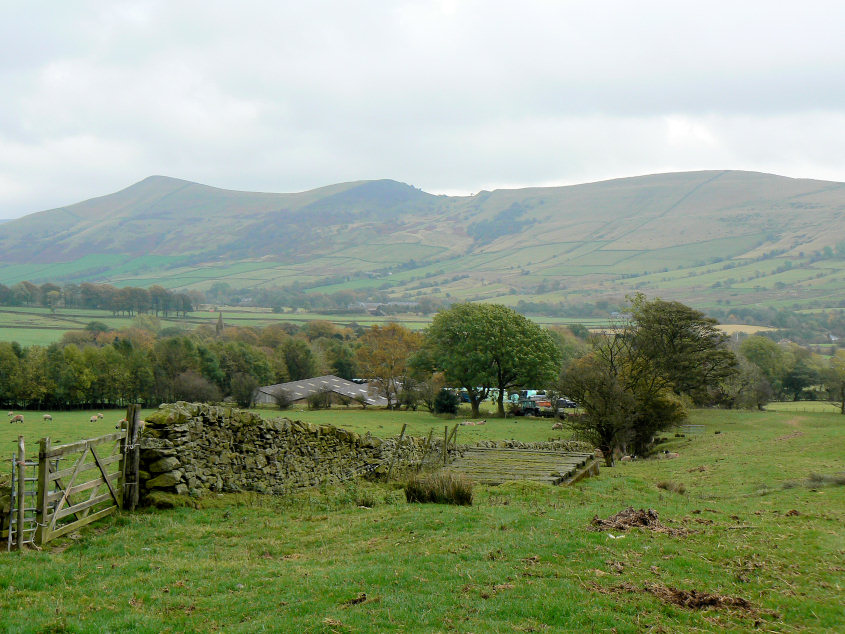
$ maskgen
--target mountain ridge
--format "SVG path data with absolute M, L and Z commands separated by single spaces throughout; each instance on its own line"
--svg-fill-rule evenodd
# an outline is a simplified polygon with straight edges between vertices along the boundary
M 172 288 L 205 288 L 219 279 L 247 288 L 298 285 L 321 292 L 382 286 L 398 297 L 411 298 L 423 293 L 459 298 L 514 303 L 527 298 L 560 301 L 619 296 L 636 286 L 661 289 L 665 295 L 707 302 L 741 295 L 741 301 L 773 301 L 776 282 L 788 279 L 802 300 L 829 295 L 838 301 L 845 283 L 845 263 L 840 272 L 838 244 L 845 234 L 845 183 L 733 170 L 707 170 L 636 176 L 566 186 L 484 190 L 472 196 L 436 195 L 391 179 L 352 181 L 294 193 L 250 192 L 224 189 L 156 174 L 111 194 L 29 215 L 0 225 L 0 283 L 15 282 L 39 265 L 35 281 L 54 275 L 68 281 L 92 280 L 143 285 L 157 282 Z M 724 271 L 738 267 L 744 276 L 717 275 L 710 269 L 718 262 Z M 790 275 L 772 272 L 780 266 L 795 267 Z M 431 280 L 428 286 L 407 277 Z M 828 268 L 817 270 L 822 259 Z

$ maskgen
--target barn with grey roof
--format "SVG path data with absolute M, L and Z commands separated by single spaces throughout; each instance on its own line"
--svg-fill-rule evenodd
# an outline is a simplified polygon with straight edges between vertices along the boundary
M 388 401 L 377 393 L 375 386 L 366 383 L 360 384 L 332 375 L 328 375 L 296 381 L 260 387 L 256 391 L 254 398 L 255 404 L 276 404 L 278 395 L 284 392 L 292 403 L 304 403 L 312 395 L 323 392 L 332 393 L 334 402 L 341 402 L 345 399 L 350 399 L 371 406 L 386 406 Z

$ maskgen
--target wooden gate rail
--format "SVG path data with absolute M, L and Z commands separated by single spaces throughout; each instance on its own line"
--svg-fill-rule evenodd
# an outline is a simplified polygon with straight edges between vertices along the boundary
M 49 437 L 42 439 L 39 454 L 39 481 L 36 516 L 38 525 L 35 542 L 40 545 L 106 516 L 121 508 L 123 504 L 124 462 L 124 450 L 127 431 L 122 430 L 101 437 L 72 443 L 52 448 Z M 75 458 L 73 466 L 62 469 L 58 467 L 60 458 Z M 101 457 L 101 453 L 108 443 L 115 443 L 110 453 Z M 76 517 L 73 521 L 58 525 L 59 521 L 72 515 Z M 109 466 L 118 463 L 115 471 L 109 471 Z M 97 505 L 107 504 L 106 508 L 94 509 Z M 91 491 L 86 497 L 79 494 Z M 92 475 L 81 475 L 94 471 Z M 93 460 L 85 461 L 90 456 Z
M 24 438 L 20 436 L 17 455 L 13 459 L 13 481 L 17 485 L 11 493 L 8 513 L 0 513 L 0 529 L 6 538 L 7 549 L 14 545 L 19 549 L 25 544 L 43 545 L 49 541 L 111 514 L 122 507 L 133 511 L 138 502 L 138 480 L 140 449 L 140 405 L 132 404 L 127 408 L 126 423 L 121 431 L 90 439 L 53 447 L 49 438 L 42 438 L 37 462 L 25 461 Z M 37 467 L 37 476 L 26 476 L 26 467 Z M 62 459 L 73 465 L 60 467 Z M 109 452 L 107 447 L 109 443 L 115 443 Z M 35 505 L 26 502 L 35 498 Z

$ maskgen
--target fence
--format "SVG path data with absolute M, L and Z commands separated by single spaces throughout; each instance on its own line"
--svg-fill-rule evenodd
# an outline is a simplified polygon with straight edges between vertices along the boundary
M 679 425 L 679 429 L 683 432 L 688 435 L 699 435 L 704 433 L 705 429 L 705 425 L 696 425 L 691 424 L 687 425 Z
M 5 534 L 7 550 L 13 547 L 20 549 L 26 544 L 41 546 L 52 540 L 109 515 L 122 508 L 133 510 L 138 503 L 139 433 L 139 406 L 131 405 L 127 411 L 127 425 L 120 431 L 95 438 L 53 447 L 49 438 L 41 438 L 37 461 L 26 461 L 24 438 L 19 436 L 17 455 L 13 461 L 12 482 L 9 510 L 0 528 Z M 37 475 L 27 475 L 27 468 L 33 471 L 37 470 Z

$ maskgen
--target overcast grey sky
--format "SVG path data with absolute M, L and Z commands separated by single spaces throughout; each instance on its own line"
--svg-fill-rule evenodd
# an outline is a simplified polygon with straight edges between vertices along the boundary
M 248 1 L 0 1 L 0 218 L 9 218 L 115 191 L 155 173 L 233 189 L 289 192 L 356 179 L 394 178 L 433 192 L 466 194 L 492 188 L 574 183 L 665 171 L 705 169 L 746 169 L 845 182 L 845 3 L 838 1 L 537 1 Z

